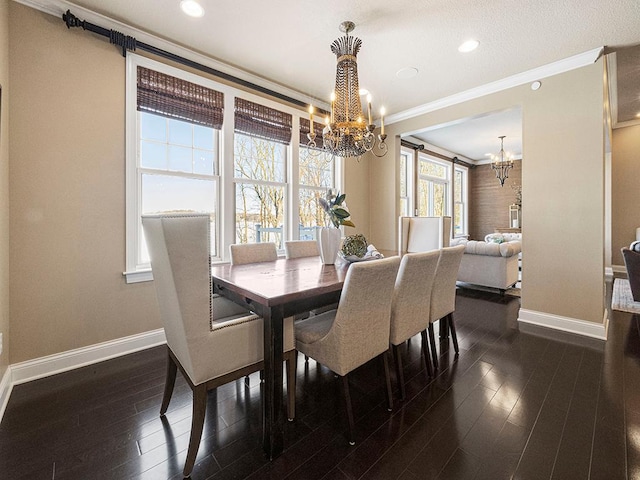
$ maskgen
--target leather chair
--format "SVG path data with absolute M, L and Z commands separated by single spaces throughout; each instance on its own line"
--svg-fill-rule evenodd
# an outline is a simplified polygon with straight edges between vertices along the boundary
M 263 319 L 224 298 L 211 294 L 210 251 L 210 215 L 184 215 L 142 216 L 142 222 L 150 256 L 160 314 L 167 340 L 168 352 L 167 370 L 164 394 L 160 411 L 161 417 L 166 413 L 173 391 L 178 368 L 193 391 L 193 410 L 190 439 L 183 474 L 187 478 L 193 469 L 202 434 L 207 404 L 207 392 L 263 368 Z M 292 419 L 295 414 L 295 354 L 292 328 L 285 329 L 284 347 L 287 372 L 288 415 Z
M 440 320 L 440 337 L 446 337 L 446 332 L 450 330 L 455 353 L 458 354 L 459 350 L 453 314 L 455 310 L 456 288 L 456 281 L 460 265 L 465 249 L 465 245 L 459 245 L 441 249 L 432 292 L 431 299 L 429 329 L 429 335 L 432 353 L 434 367 L 438 369 L 438 360 L 435 342 L 433 323 Z
M 324 365 L 341 377 L 349 426 L 349 444 L 355 445 L 354 422 L 349 390 L 348 375 L 353 370 L 378 356 L 382 356 L 385 368 L 388 408 L 392 409 L 392 397 L 387 356 L 389 348 L 390 316 L 393 291 L 400 260 L 398 257 L 351 264 L 347 273 L 337 309 L 295 323 L 296 349 Z
M 429 357 L 429 351 L 426 339 L 426 333 L 429 326 L 429 315 L 431 304 L 431 295 L 440 254 L 439 250 L 428 252 L 407 254 L 402 258 L 395 284 L 391 311 L 390 342 L 393 348 L 401 399 L 405 399 L 405 387 L 401 353 L 399 346 L 419 332 L 422 336 L 423 355 L 429 376 L 433 374 Z

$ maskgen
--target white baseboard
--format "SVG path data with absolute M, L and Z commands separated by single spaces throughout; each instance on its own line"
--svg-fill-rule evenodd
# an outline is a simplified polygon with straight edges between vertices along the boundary
M 164 329 L 159 329 L 151 331 L 72 350 L 11 365 L 11 385 L 16 385 L 48 376 L 85 366 L 166 343 Z
M 518 320 L 519 322 L 531 324 L 597 339 L 603 340 L 607 340 L 608 326 L 609 322 L 606 310 L 605 311 L 603 322 L 601 324 L 547 313 L 524 309 L 520 308 Z
M 9 365 L 2 378 L 0 381 L 0 421 L 1 421 L 9 400 L 13 386 L 11 381 L 12 371 L 12 367 Z
M 626 274 L 626 269 L 625 265 L 612 265 L 612 271 L 615 273 L 619 273 L 627 275 Z

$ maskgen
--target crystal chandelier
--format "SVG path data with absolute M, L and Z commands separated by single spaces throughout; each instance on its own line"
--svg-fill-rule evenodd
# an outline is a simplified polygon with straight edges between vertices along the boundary
M 326 117 L 322 137 L 324 150 L 336 156 L 360 158 L 365 152 L 371 152 L 379 157 L 385 156 L 388 148 L 385 142 L 386 136 L 384 132 L 384 109 L 381 109 L 381 128 L 379 136 L 374 134 L 375 126 L 372 121 L 371 110 L 371 95 L 367 96 L 367 118 L 365 122 L 361 104 L 357 65 L 357 55 L 362 44 L 361 39 L 348 35 L 355 27 L 355 23 L 346 20 L 340 26 L 340 30 L 346 35 L 337 39 L 331 44 L 331 49 L 337 58 L 335 89 L 331 96 L 331 108 L 330 117 Z M 316 135 L 313 129 L 313 107 L 310 107 L 310 129 L 308 146 L 312 148 L 316 147 Z
M 496 177 L 499 181 L 501 186 L 504 186 L 504 181 L 508 178 L 508 174 L 509 170 L 513 167 L 513 160 L 505 153 L 504 148 L 504 140 L 505 136 L 501 136 L 497 137 L 501 140 L 501 148 L 498 154 L 493 157 L 493 162 L 490 167 L 495 171 Z

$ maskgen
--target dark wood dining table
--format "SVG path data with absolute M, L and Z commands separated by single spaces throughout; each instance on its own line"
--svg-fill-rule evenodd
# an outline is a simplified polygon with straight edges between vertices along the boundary
M 212 279 L 214 292 L 224 296 L 262 316 L 264 320 L 264 388 L 263 411 L 263 447 L 268 458 L 272 459 L 278 456 L 283 450 L 284 417 L 283 412 L 283 319 L 298 314 L 338 302 L 349 264 L 339 259 L 335 265 L 324 265 L 317 256 L 293 259 L 279 259 L 275 261 L 240 265 L 221 264 L 212 266 Z

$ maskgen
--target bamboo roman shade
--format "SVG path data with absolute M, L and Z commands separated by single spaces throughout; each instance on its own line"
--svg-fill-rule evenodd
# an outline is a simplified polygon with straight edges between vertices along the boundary
M 300 138 L 299 142 L 301 147 L 306 147 L 309 141 L 307 134 L 310 133 L 310 122 L 308 119 L 301 117 L 300 120 Z M 322 132 L 324 127 L 325 126 L 317 122 L 314 122 L 314 132 L 316 135 L 315 141 L 317 149 L 323 149 L 323 137 Z
M 138 66 L 137 71 L 137 110 L 150 113 L 195 124 L 221 129 L 223 121 L 223 114 L 224 98 L 223 93 L 159 72 Z
M 258 137 L 269 140 L 285 144 L 291 143 L 292 125 L 292 115 L 237 97 L 235 99 L 235 123 L 234 121 L 235 132 Z

